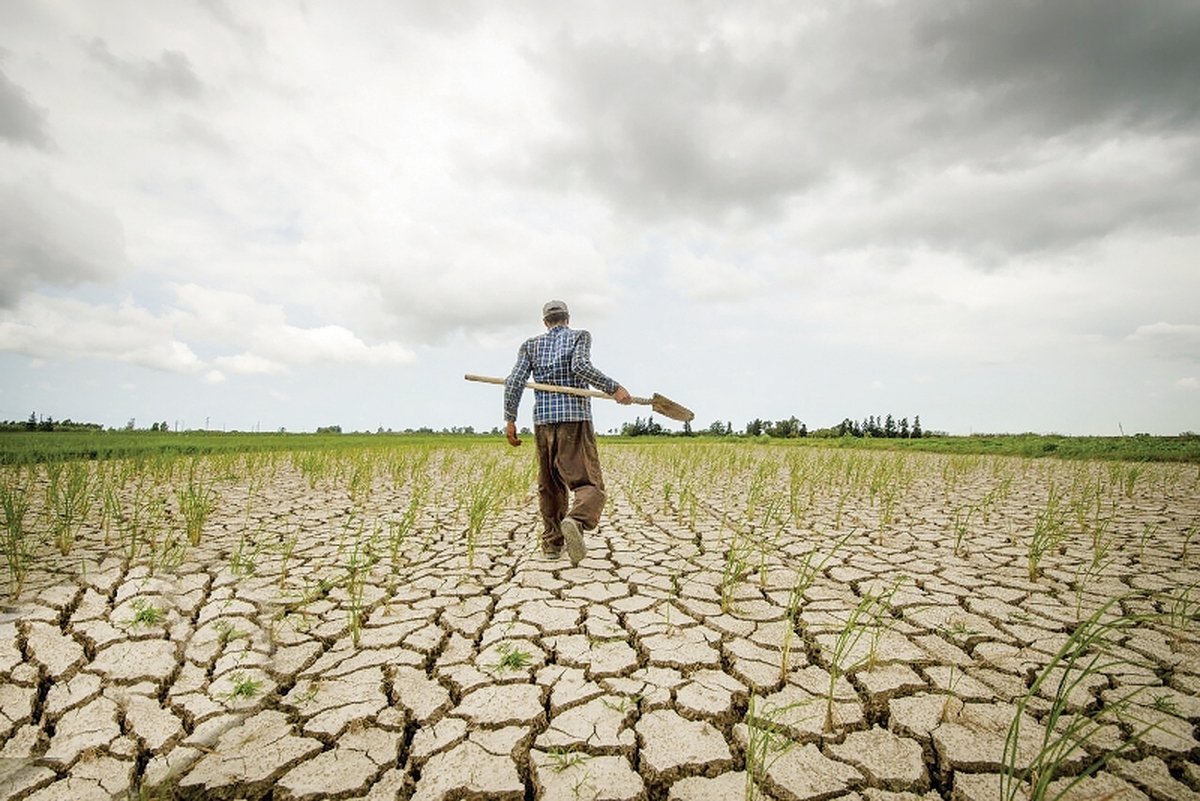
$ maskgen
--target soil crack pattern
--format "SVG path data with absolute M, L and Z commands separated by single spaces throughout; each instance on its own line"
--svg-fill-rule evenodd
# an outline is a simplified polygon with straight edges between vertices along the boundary
M 902 801 L 1050 798 L 1200 799 L 1200 470 L 1195 465 L 1098 463 L 704 442 L 600 445 L 609 495 L 600 529 L 585 534 L 587 554 L 578 565 L 541 554 L 533 454 L 488 442 L 453 441 L 357 449 L 237 454 L 86 463 L 96 495 L 70 543 L 53 539 L 53 469 L 0 467 L 0 480 L 27 493 L 29 510 L 8 529 L 9 601 L 0 612 L 0 799 L 621 799 L 649 801 L 721 799 Z

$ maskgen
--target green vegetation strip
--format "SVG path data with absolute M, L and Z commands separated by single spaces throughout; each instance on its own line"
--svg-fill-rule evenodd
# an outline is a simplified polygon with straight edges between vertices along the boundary
M 382 449 L 421 443 L 447 445 L 496 442 L 495 435 L 433 434 L 375 434 L 299 433 L 95 431 L 0 431 L 0 464 L 29 464 L 75 460 L 138 459 L 228 453 Z M 1032 458 L 1052 457 L 1057 459 L 1200 463 L 1200 435 L 1105 437 L 1075 437 L 1031 434 L 961 436 L 927 436 L 916 439 L 853 437 L 826 438 L 714 437 L 600 437 L 604 444 L 663 442 L 685 447 L 690 442 L 720 443 L 780 447 L 838 448 L 1009 456 Z
M 412 434 L 324 434 L 217 432 L 193 431 L 179 433 L 134 431 L 54 431 L 50 432 L 0 432 L 0 464 L 33 464 L 56 461 L 81 460 L 137 459 L 226 453 L 320 451 L 357 451 L 431 442 L 443 445 L 455 442 L 487 441 L 482 437 Z
M 1200 435 L 1159 436 L 1139 435 L 1119 437 L 1045 435 L 1027 434 L 992 434 L 965 436 L 936 435 L 905 439 L 899 438 L 842 437 L 774 438 L 766 436 L 751 438 L 736 436 L 721 437 L 701 436 L 693 438 L 668 437 L 654 438 L 645 437 L 629 438 L 604 437 L 602 441 L 632 443 L 652 441 L 671 442 L 685 442 L 691 439 L 708 442 L 746 443 L 751 442 L 772 447 L 800 447 L 902 451 L 917 451 L 948 454 L 1009 456 L 1031 458 L 1050 457 L 1069 460 L 1091 460 L 1200 463 Z

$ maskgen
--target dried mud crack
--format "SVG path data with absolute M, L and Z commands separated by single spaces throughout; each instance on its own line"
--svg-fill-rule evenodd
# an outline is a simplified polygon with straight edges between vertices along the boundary
M 306 454 L 193 460 L 174 474 L 114 485 L 109 519 L 95 512 L 66 556 L 46 543 L 18 598 L 0 612 L 0 798 L 497 799 L 960 799 L 1024 798 L 1020 780 L 1045 776 L 1061 791 L 1106 752 L 1117 755 L 1073 788 L 1079 797 L 1200 799 L 1200 543 L 1200 474 L 1194 466 L 1121 467 L 1012 459 L 710 445 L 679 449 L 605 445 L 603 451 L 610 497 L 601 529 L 587 534 L 588 553 L 578 566 L 541 556 L 529 454 L 472 446 L 319 457 Z M 182 536 L 181 483 L 207 475 L 214 504 L 193 543 Z M 151 527 L 121 529 L 145 501 L 156 486 L 161 508 Z M 1045 750 L 1047 726 L 1064 746 L 1053 762 Z M 467 502 L 496 483 L 482 513 Z

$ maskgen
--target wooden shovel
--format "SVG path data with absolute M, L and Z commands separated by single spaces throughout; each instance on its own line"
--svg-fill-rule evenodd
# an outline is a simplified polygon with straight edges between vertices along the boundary
M 661 395 L 655 393 L 651 398 L 631 397 L 632 403 L 651 406 L 654 411 L 674 420 L 688 422 L 694 419 L 694 412 Z M 610 395 L 598 390 L 580 388 L 531 382 L 527 382 L 526 387 L 537 390 L 582 396 L 612 399 Z M 500 378 L 466 374 L 465 380 L 504 385 L 505 378 Z

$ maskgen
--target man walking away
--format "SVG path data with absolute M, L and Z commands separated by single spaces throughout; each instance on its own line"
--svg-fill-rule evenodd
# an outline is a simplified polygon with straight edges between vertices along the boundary
M 591 415 L 590 397 L 536 390 L 533 417 L 539 469 L 538 474 L 539 506 L 544 525 L 541 541 L 545 557 L 557 559 L 565 546 L 572 565 L 577 565 L 587 552 L 582 532 L 597 528 L 606 497 Z M 507 441 L 514 447 L 520 445 L 515 422 L 525 384 L 531 374 L 535 382 L 585 389 L 592 385 L 622 404 L 631 404 L 631 396 L 624 387 L 595 368 L 590 361 L 591 333 L 569 328 L 569 310 L 563 301 L 552 300 L 543 305 L 543 321 L 547 331 L 523 342 L 511 373 L 505 381 L 504 408 Z

